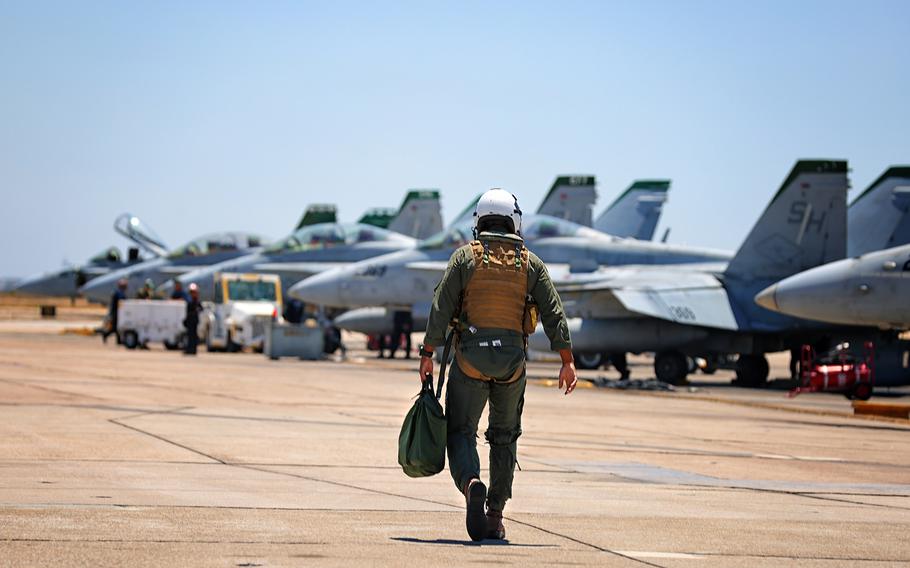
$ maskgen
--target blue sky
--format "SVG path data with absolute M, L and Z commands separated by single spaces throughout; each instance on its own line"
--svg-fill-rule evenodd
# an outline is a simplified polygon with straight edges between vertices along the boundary
M 855 195 L 891 164 L 910 163 L 910 2 L 320 2 L 0 2 L 0 276 L 23 276 L 83 260 L 110 244 L 126 244 L 110 230 L 114 217 L 125 210 L 140 215 L 173 246 L 202 233 L 224 229 L 251 230 L 277 239 L 288 232 L 309 202 L 337 202 L 342 219 L 355 220 L 367 206 L 396 206 L 409 187 L 441 187 L 445 217 L 454 216 L 472 195 L 494 185 L 513 190 L 528 210 L 536 207 L 557 173 L 595 173 L 599 180 L 600 210 L 635 178 L 668 177 L 674 182 L 661 227 L 672 226 L 671 242 L 735 249 L 798 157 L 849 158 Z

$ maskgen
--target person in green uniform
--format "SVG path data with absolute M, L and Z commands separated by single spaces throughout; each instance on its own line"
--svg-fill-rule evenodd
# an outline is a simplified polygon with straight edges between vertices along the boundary
M 527 336 L 534 331 L 538 314 L 554 351 L 558 351 L 562 361 L 558 385 L 567 394 L 573 392 L 577 383 L 570 336 L 561 300 L 542 261 L 525 247 L 521 235 L 521 212 L 515 195 L 501 189 L 492 189 L 481 196 L 475 210 L 475 240 L 454 252 L 442 279 L 436 288 L 424 342 L 420 349 L 420 380 L 433 373 L 433 353 L 445 340 L 445 335 L 451 323 L 455 334 L 455 362 L 452 367 L 446 396 L 447 448 L 450 472 L 457 487 L 466 497 L 466 523 L 469 536 L 474 540 L 506 538 L 501 514 L 511 494 L 526 384 L 525 371 Z M 479 419 L 488 401 L 490 406 L 488 427 L 484 435 L 490 447 L 490 492 L 481 480 L 476 440 Z

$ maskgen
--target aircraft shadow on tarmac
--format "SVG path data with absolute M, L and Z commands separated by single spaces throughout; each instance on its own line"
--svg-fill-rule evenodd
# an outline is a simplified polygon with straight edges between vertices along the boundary
M 423 539 L 411 537 L 391 537 L 391 540 L 401 542 L 421 544 L 436 544 L 460 546 L 502 546 L 532 548 L 560 548 L 556 545 L 540 544 L 519 544 L 511 543 L 507 540 L 493 540 L 489 539 L 477 542 L 468 540 L 442 539 Z

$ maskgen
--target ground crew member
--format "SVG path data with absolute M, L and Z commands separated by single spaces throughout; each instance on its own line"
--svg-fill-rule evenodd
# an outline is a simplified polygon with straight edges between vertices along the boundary
M 630 373 L 628 365 L 626 352 L 614 352 L 609 354 L 609 361 L 620 374 L 620 380 L 628 380 L 630 377 Z
M 154 289 L 154 282 L 150 279 L 146 279 L 143 286 L 142 286 L 137 294 L 137 299 L 153 299 Z
M 457 344 L 446 397 L 446 411 L 448 428 L 447 449 L 450 472 L 458 488 L 466 497 L 466 524 L 472 540 L 506 537 L 501 515 L 511 493 L 525 388 L 526 341 L 537 322 L 530 322 L 532 310 L 539 314 L 552 349 L 559 352 L 562 362 L 558 385 L 567 395 L 575 389 L 577 381 L 568 328 L 561 301 L 543 262 L 525 248 L 521 236 L 521 214 L 516 197 L 501 189 L 492 189 L 481 196 L 474 213 L 476 240 L 458 249 L 452 256 L 445 274 L 436 289 L 424 343 L 420 349 L 420 377 L 433 372 L 433 351 L 443 343 L 447 328 L 454 316 Z M 476 434 L 481 413 L 489 400 L 489 426 L 484 435 L 490 446 L 490 492 L 480 479 Z
M 199 314 L 202 308 L 199 298 L 199 293 L 197 284 L 192 282 L 189 286 L 189 297 L 186 308 L 186 316 L 184 322 L 186 330 L 186 344 L 184 354 L 189 355 L 196 355 L 198 342 L 198 334 Z
M 190 298 L 186 291 L 183 288 L 181 280 L 175 280 L 173 289 L 171 295 L 171 300 L 183 300 L 188 302 Z
M 411 359 L 411 333 L 413 329 L 413 319 L 410 310 L 395 310 L 393 316 L 393 330 L 391 338 L 390 351 L 389 359 L 394 359 L 396 350 L 400 347 L 402 334 L 405 338 L 405 359 Z
M 128 282 L 124 277 L 117 281 L 117 287 L 113 294 L 109 305 L 108 320 L 109 326 L 102 334 L 103 343 L 106 343 L 108 336 L 114 334 L 119 345 L 120 339 L 117 330 L 119 307 L 120 301 L 127 299 L 127 290 Z

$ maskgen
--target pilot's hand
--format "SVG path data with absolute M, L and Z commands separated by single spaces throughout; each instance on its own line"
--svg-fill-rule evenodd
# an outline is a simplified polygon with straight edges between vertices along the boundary
M 566 389 L 565 390 L 564 394 L 567 395 L 573 392 L 577 385 L 577 374 L 574 362 L 569 362 L 563 364 L 560 370 L 559 377 L 559 381 L 558 385 L 560 390 Z
M 426 381 L 427 376 L 433 376 L 434 365 L 432 357 L 421 357 L 419 365 L 419 373 L 421 382 Z

